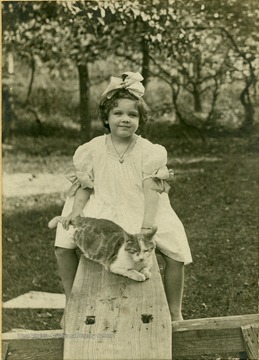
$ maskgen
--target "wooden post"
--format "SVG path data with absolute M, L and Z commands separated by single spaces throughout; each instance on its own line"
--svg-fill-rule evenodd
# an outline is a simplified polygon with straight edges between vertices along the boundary
M 253 353 L 258 350 L 258 345 L 255 340 L 256 336 L 255 326 L 251 331 L 251 324 L 258 324 L 258 314 L 251 314 L 249 315 L 244 315 L 221 317 L 187 320 L 173 323 L 173 336 L 172 340 L 173 352 L 173 357 L 179 357 L 198 356 L 215 353 L 221 354 L 235 352 L 242 352 L 247 351 L 248 347 Z M 241 330 L 243 327 L 243 337 Z M 253 359 L 251 356 L 249 359 Z
M 246 325 L 241 327 L 242 334 L 244 342 L 245 349 L 249 360 L 256 360 L 259 358 L 258 349 L 258 329 L 259 325 L 257 324 L 253 324 L 255 325 Z
M 79 359 L 103 360 L 110 359 L 172 359 L 171 349 L 172 349 L 171 319 L 157 262 L 155 256 L 152 272 L 152 278 L 144 282 L 137 282 L 125 277 L 108 272 L 100 265 L 81 256 L 80 262 L 70 298 L 65 313 L 64 354 L 64 360 Z

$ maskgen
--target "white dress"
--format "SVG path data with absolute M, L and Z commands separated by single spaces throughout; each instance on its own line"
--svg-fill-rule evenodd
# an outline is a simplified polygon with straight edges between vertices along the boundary
M 168 194 L 164 191 L 160 191 L 166 184 L 163 180 L 169 177 L 169 172 L 166 166 L 167 162 L 167 152 L 162 145 L 153 144 L 139 135 L 133 149 L 124 155 L 124 162 L 120 163 L 118 155 L 107 146 L 108 135 L 104 135 L 95 138 L 77 149 L 73 158 L 74 167 L 66 172 L 67 178 L 73 183 L 63 209 L 62 215 L 66 216 L 71 212 L 75 193 L 79 186 L 93 188 L 93 191 L 83 210 L 84 216 L 88 217 L 108 219 L 116 223 L 129 233 L 140 233 L 144 212 L 143 180 L 149 177 L 153 178 L 156 182 L 159 195 L 158 209 L 154 223 L 158 228 L 155 238 L 158 249 L 170 258 L 187 264 L 192 262 L 192 258 L 184 228 L 180 220 L 170 205 Z M 70 225 L 69 230 L 64 230 L 60 223 L 57 229 L 55 246 L 74 249 L 76 246 L 73 241 L 74 228 Z

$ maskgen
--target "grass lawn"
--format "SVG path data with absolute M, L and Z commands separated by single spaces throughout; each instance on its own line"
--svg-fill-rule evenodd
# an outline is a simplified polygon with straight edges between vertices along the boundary
M 246 137 L 224 136 L 207 138 L 205 143 L 197 139 L 188 139 L 174 136 L 171 129 L 160 140 L 154 136 L 152 140 L 167 146 L 169 162 L 176 174 L 170 194 L 171 203 L 184 224 L 189 240 L 194 262 L 186 267 L 186 276 L 183 306 L 183 314 L 186 319 L 256 313 L 258 309 L 257 282 L 258 278 L 257 227 L 258 205 L 257 185 L 258 155 L 258 130 Z M 54 254 L 54 232 L 47 228 L 48 219 L 60 212 L 64 198 L 62 193 L 36 195 L 28 197 L 15 197 L 3 198 L 3 302 L 30 291 L 62 292 Z M 62 137 L 57 134 L 46 136 L 31 137 L 27 135 L 13 137 L 9 142 L 10 147 L 3 150 L 3 170 L 9 173 L 21 172 L 34 174 L 47 172 L 60 174 L 71 162 L 71 157 L 75 149 L 79 144 L 79 135 L 64 133 Z M 3 311 L 3 332 L 14 328 L 43 329 L 58 329 L 61 316 L 61 311 L 45 310 L 7 310 Z

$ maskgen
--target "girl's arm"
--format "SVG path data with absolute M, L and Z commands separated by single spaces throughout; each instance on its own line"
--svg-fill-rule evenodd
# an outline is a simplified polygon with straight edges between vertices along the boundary
M 159 193 L 151 188 L 154 187 L 154 180 L 151 178 L 147 178 L 149 179 L 144 180 L 143 184 L 144 192 L 144 197 L 145 201 L 144 206 L 144 214 L 141 231 L 144 232 L 154 227 L 154 222 L 157 210 L 159 197 Z
M 70 222 L 80 215 L 90 197 L 92 190 L 93 189 L 87 188 L 84 189 L 80 187 L 76 190 L 72 211 L 68 216 L 64 217 L 63 218 L 61 222 L 64 228 L 64 229 L 68 230 Z

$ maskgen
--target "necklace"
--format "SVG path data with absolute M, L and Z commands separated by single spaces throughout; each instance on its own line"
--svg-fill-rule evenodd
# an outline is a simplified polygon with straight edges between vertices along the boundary
M 122 155 L 118 152 L 113 142 L 112 138 L 111 136 L 111 141 L 114 148 L 114 149 L 119 157 L 119 162 L 122 164 L 124 161 L 124 156 L 131 145 L 135 139 L 133 138 L 131 142 L 129 144 L 126 149 L 123 153 Z

